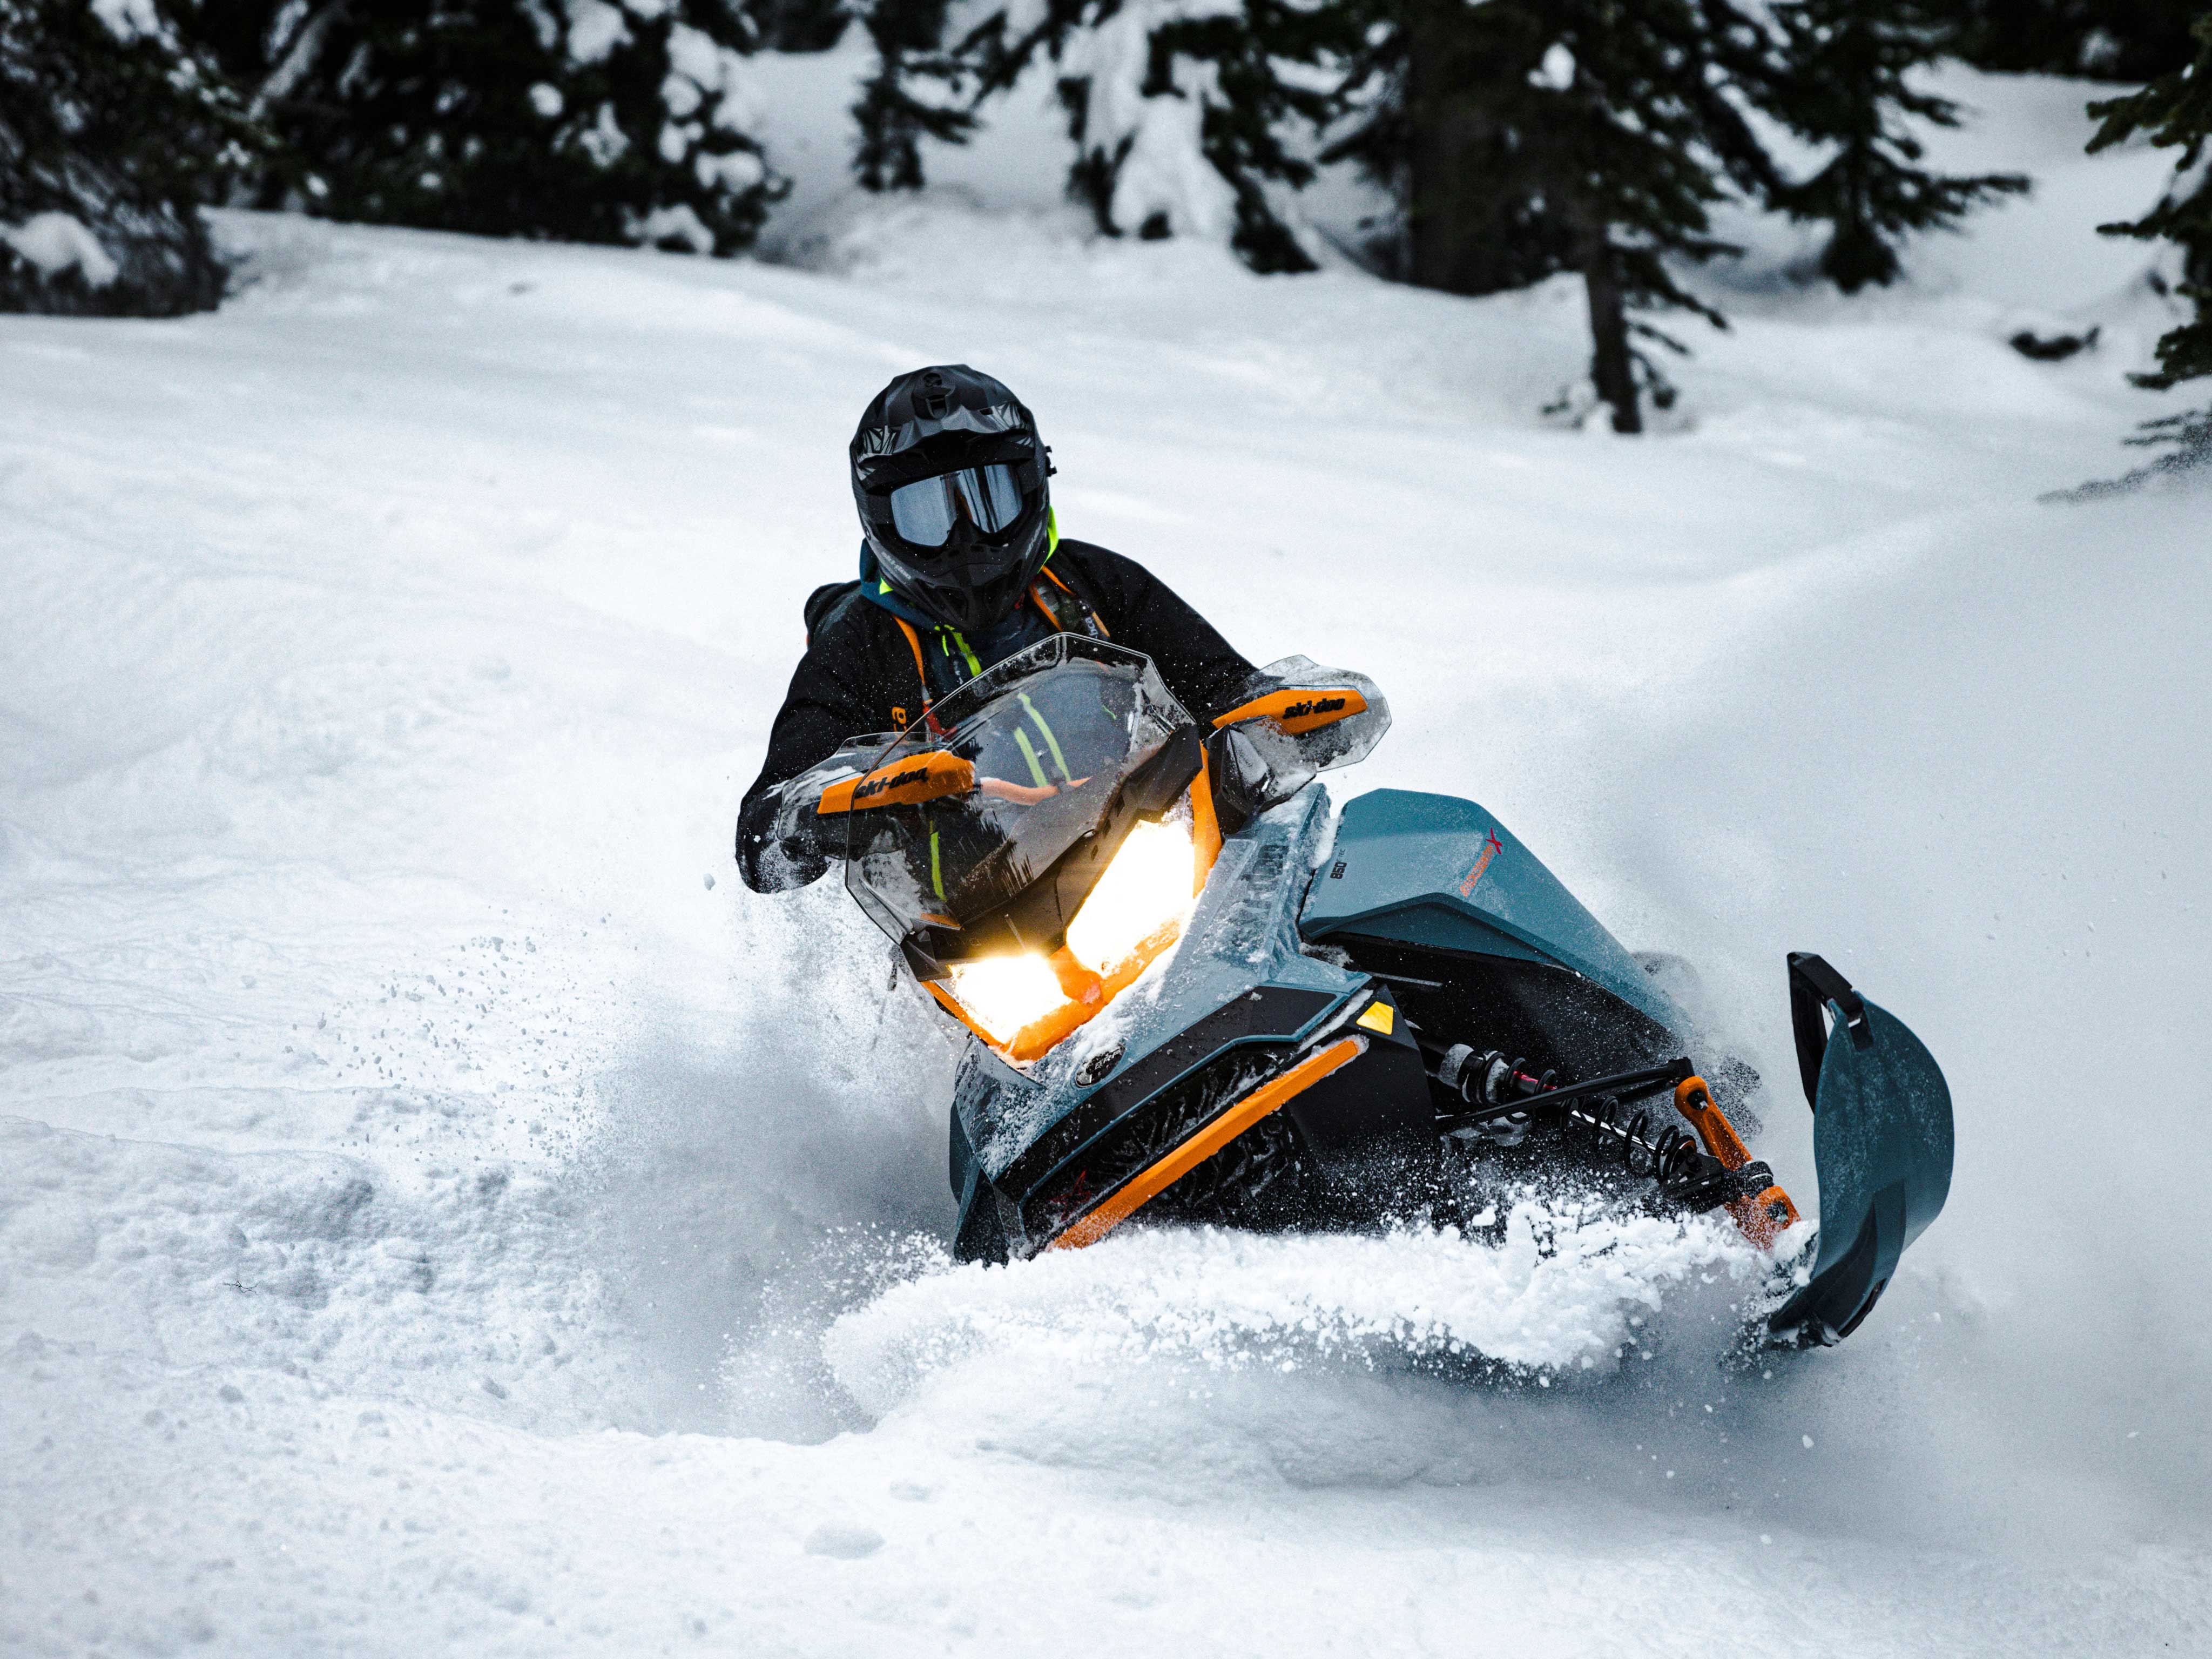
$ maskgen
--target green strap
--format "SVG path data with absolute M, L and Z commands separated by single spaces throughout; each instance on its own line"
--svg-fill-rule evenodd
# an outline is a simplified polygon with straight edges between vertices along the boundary
M 1025 692 L 1018 694 L 1021 702 L 1046 743 L 1062 780 L 1072 784 L 1073 780 L 1055 736 L 1049 725 Z M 1028 745 L 1024 737 L 1024 746 L 1026 751 Z M 1042 784 L 1044 781 L 1041 776 L 1038 781 Z
M 1030 770 L 1035 786 L 1040 788 L 1049 787 L 1048 779 L 1026 733 L 1018 726 L 1014 732 L 1016 740 Z
M 940 835 L 933 826 L 930 834 L 931 870 L 933 886 L 936 896 L 941 902 L 945 896 L 941 866 Z

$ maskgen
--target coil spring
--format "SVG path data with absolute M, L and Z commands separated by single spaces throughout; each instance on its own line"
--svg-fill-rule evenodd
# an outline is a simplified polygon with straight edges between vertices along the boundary
M 1695 1136 L 1663 1121 L 1655 1131 L 1651 1114 L 1646 1110 L 1632 1110 L 1616 1100 L 1609 1100 L 1570 1108 L 1569 1116 L 1587 1129 L 1601 1151 L 1618 1151 L 1623 1165 L 1632 1174 L 1650 1176 L 1663 1186 L 1683 1176 L 1698 1172 L 1703 1151 Z

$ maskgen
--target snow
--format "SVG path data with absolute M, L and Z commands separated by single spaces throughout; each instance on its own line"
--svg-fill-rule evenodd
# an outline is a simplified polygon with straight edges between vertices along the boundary
M 0 239 L 48 279 L 75 268 L 90 287 L 106 288 L 119 275 L 119 266 L 88 228 L 73 216 L 57 210 L 36 214 L 20 225 L 0 223 Z
M 993 158 L 915 202 L 860 203 L 813 155 L 778 266 L 222 216 L 251 284 L 219 313 L 174 322 L 0 319 L 0 1646 L 12 1652 L 1043 1651 L 1705 1653 L 1751 1625 L 1774 1653 L 2190 1651 L 2212 1626 L 2201 1195 L 2212 1178 L 2201 1054 L 2211 605 L 2202 488 L 2049 507 L 2039 493 L 2125 468 L 2117 435 L 2177 401 L 2128 387 L 2160 325 L 2138 249 L 2088 240 L 2159 183 L 2139 151 L 2078 161 L 2077 88 L 1988 79 L 1977 143 L 2064 181 L 1916 252 L 1911 287 L 1847 303 L 1766 280 L 1792 249 L 1771 227 L 1726 291 L 1735 329 L 1698 342 L 1680 430 L 1639 441 L 1547 425 L 1534 412 L 1587 357 L 1571 287 L 1467 303 L 1336 270 L 1261 280 L 1195 242 L 1098 241 L 1054 201 L 991 193 Z M 800 643 L 799 602 L 852 556 L 842 450 L 857 406 L 899 368 L 968 359 L 1022 389 L 1054 447 L 1062 525 L 1146 559 L 1262 661 L 1297 651 L 1375 673 L 1398 725 L 1337 787 L 1463 790 L 1496 811 L 1629 944 L 1682 951 L 1769 1081 L 1759 1151 L 1809 1202 L 1810 1121 L 1795 1104 L 1782 952 L 1817 947 L 1929 1042 L 1957 1097 L 1960 1155 L 1952 1201 L 1865 1328 L 1834 1353 L 1740 1358 L 1730 1342 L 1751 1261 L 1723 1230 L 1512 1213 L 1503 1247 L 1418 1234 L 1315 1241 L 1141 1231 L 1008 1271 L 945 1263 L 944 1110 L 953 1056 L 836 884 L 763 901 L 726 875 L 731 817 Z M 2002 342 L 2031 309 L 2106 326 L 2098 351 L 2033 365 Z

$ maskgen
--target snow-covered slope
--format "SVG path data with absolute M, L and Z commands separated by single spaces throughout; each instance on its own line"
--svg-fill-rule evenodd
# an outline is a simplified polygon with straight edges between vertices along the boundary
M 0 1646 L 11 1652 L 744 1651 L 1606 1652 L 2185 1651 L 2212 1640 L 2211 1356 L 2195 1305 L 2205 1259 L 2203 1029 L 2212 496 L 2038 506 L 2039 492 L 2119 470 L 2155 308 L 2088 233 L 2151 187 L 2154 157 L 2080 160 L 2070 89 L 1981 82 L 1990 159 L 2056 169 L 2044 196 L 1929 248 L 1915 289 L 1846 304 L 1734 275 L 1735 331 L 1698 342 L 1686 430 L 1636 442 L 1546 427 L 1533 412 L 1582 365 L 1578 297 L 1565 286 L 1471 304 L 1334 272 L 1261 282 L 1204 247 L 1095 243 L 1063 212 L 955 193 L 867 211 L 824 203 L 806 270 L 230 218 L 252 286 L 217 315 L 178 323 L 0 321 Z M 1062 523 L 1153 563 L 1259 660 L 1298 650 L 1376 673 L 1400 724 L 1347 788 L 1441 785 L 1492 805 L 1631 944 L 1682 950 L 1764 1073 L 1790 1076 L 1782 951 L 1819 947 L 1923 1034 L 1951 1075 L 1961 1148 L 1951 1207 L 1850 1347 L 1747 1371 L 1722 1363 L 1744 1256 L 1717 1231 L 1654 1227 L 1606 1241 L 1263 1240 L 1146 1232 L 1006 1272 L 944 1267 L 943 1107 L 951 1056 L 836 886 L 762 901 L 730 879 L 728 825 L 800 641 L 799 600 L 851 557 L 842 447 L 864 398 L 900 368 L 950 357 L 1020 387 L 1054 443 Z M 2106 325 L 2100 350 L 2045 367 L 2002 343 L 2022 319 Z M 1806 1115 L 1775 1088 L 1761 1148 L 1809 1198 Z M 1521 1387 L 1460 1378 L 1453 1344 L 1523 1360 Z

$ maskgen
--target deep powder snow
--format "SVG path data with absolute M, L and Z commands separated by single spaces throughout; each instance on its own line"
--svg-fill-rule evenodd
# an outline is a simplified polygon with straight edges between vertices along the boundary
M 1099 243 L 1049 203 L 990 201 L 988 146 L 962 187 L 875 208 L 809 185 L 779 244 L 806 270 L 224 217 L 250 285 L 218 314 L 174 323 L 0 320 L 0 1648 L 26 1654 L 1002 1650 L 1639 1652 L 2185 1651 L 2212 1641 L 2203 1062 L 2208 496 L 2202 490 L 2049 507 L 2037 495 L 2127 465 L 2112 440 L 2154 404 L 2124 383 L 2166 319 L 2133 248 L 2088 234 L 2155 185 L 2154 157 L 2081 158 L 2080 88 L 1986 80 L 1956 163 L 2037 170 L 2039 197 L 1918 249 L 1911 286 L 1847 303 L 1780 281 L 1787 241 L 1718 276 L 1737 327 L 1698 341 L 1683 428 L 1634 443 L 1546 426 L 1534 412 L 1582 368 L 1579 297 L 1568 284 L 1468 303 L 1334 271 L 1261 281 L 1200 246 Z M 1793 1096 L 1782 953 L 1818 947 L 1929 1042 L 1957 1096 L 1960 1156 L 1951 1204 L 1866 1328 L 1835 1353 L 1745 1358 L 1733 1339 L 1761 1265 L 1725 1227 L 1517 1211 L 1498 1248 L 1440 1235 L 1275 1239 L 1131 1228 L 1100 1247 L 1000 1271 L 946 1262 L 943 1109 L 953 1054 L 836 884 L 763 901 L 735 883 L 727 830 L 799 642 L 799 600 L 851 556 L 842 449 L 860 402 L 896 369 L 969 359 L 1020 387 L 1054 446 L 1062 524 L 1154 564 L 1257 661 L 1299 651 L 1374 673 L 1399 724 L 1338 796 L 1380 784 L 1465 792 L 1499 813 L 1630 944 L 1685 954 L 1713 1023 L 1769 1078 L 1759 1151 L 1810 1201 L 1810 1123 Z M 2043 366 L 2003 344 L 2016 328 L 2100 324 L 2098 351 Z

